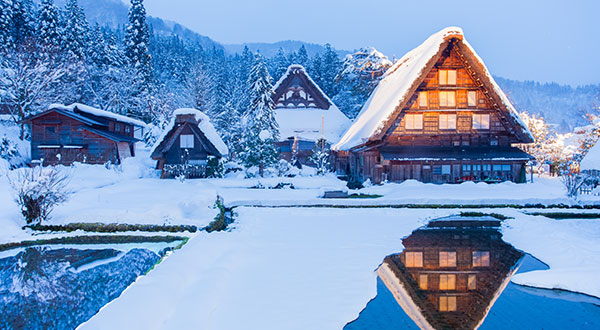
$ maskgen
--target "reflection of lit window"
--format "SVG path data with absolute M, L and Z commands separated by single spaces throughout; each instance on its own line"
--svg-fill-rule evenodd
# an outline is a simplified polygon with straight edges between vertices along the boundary
M 406 252 L 405 255 L 405 266 L 408 267 L 422 267 L 423 265 L 423 253 L 421 252 Z
M 476 282 L 476 275 L 472 274 L 469 274 L 467 280 L 467 284 L 468 290 L 476 290 L 477 287 Z
M 456 105 L 455 98 L 455 92 L 453 91 L 442 91 L 440 92 L 439 93 L 439 105 L 442 107 L 453 107 Z
M 442 290 L 455 290 L 456 286 L 456 275 L 454 274 L 441 274 L 440 276 L 439 285 L 439 289 Z
M 427 107 L 428 105 L 428 96 L 427 91 L 421 91 L 420 93 L 419 91 L 418 97 L 419 103 L 419 107 Z
M 474 251 L 472 252 L 473 260 L 473 267 L 489 267 L 490 263 L 490 255 L 488 251 Z
M 405 129 L 422 129 L 423 127 L 423 115 L 421 114 L 408 114 L 406 115 L 405 116 Z
M 439 299 L 439 310 L 442 311 L 456 311 L 456 297 L 454 296 L 440 296 Z
M 439 70 L 439 85 L 456 85 L 456 70 Z
M 428 288 L 428 275 L 426 274 L 420 274 L 419 277 L 419 285 L 420 289 L 425 290 L 429 289 Z
M 440 251 L 439 254 L 439 266 L 442 267 L 456 267 L 456 252 Z

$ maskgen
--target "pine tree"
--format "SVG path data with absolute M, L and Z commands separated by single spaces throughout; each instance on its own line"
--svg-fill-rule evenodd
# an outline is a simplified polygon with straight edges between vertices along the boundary
M 339 58 L 337 54 L 332 48 L 330 44 L 325 44 L 325 51 L 322 58 L 322 81 L 320 86 L 327 95 L 331 97 L 335 96 L 337 94 L 338 90 L 336 82 L 336 77 L 339 71 L 340 67 L 340 62 Z
M 12 2 L 10 32 L 11 40 L 16 44 L 22 44 L 26 42 L 35 35 L 35 25 L 33 15 L 33 4 L 32 0 L 13 0 Z
M 322 77 L 322 61 L 321 56 L 317 53 L 312 59 L 309 66 L 307 70 L 312 79 L 314 80 L 317 85 L 321 86 L 323 80 Z
M 304 45 L 302 45 L 299 49 L 296 56 L 296 63 L 294 64 L 299 64 L 306 68 L 309 62 L 309 59 L 307 51 Z
M 54 4 L 53 0 L 43 0 L 41 3 L 41 7 L 38 13 L 37 22 L 37 36 L 40 43 L 45 47 L 58 48 L 62 42 L 62 38 L 59 32 L 59 13 L 57 8 Z
M 11 34 L 11 27 L 12 19 L 13 5 L 12 0 L 4 0 L 0 2 L 0 45 L 5 45 L 1 48 L 7 48 L 13 45 L 13 42 Z
M 146 21 L 146 12 L 143 4 L 143 0 L 131 0 L 131 6 L 129 11 L 128 20 L 129 22 L 125 31 L 125 54 L 129 61 L 138 71 L 145 80 L 149 83 L 152 75 L 151 65 L 150 65 L 149 42 L 150 39 L 149 28 Z
M 82 8 L 78 4 L 77 0 L 68 0 L 65 7 L 64 18 L 65 19 L 64 23 L 63 36 L 64 34 L 63 45 L 64 49 L 71 58 L 77 60 L 84 60 L 88 49 L 86 47 L 89 36 L 89 26 Z
M 285 73 L 290 64 L 289 60 L 285 55 L 283 48 L 279 47 L 278 51 L 271 61 L 272 65 L 271 66 L 271 70 L 272 74 L 275 79 L 275 80 L 279 80 Z
M 321 137 L 317 140 L 310 156 L 308 160 L 314 164 L 315 164 L 316 170 L 317 175 L 323 175 L 329 171 L 329 153 L 327 143 L 325 139 Z
M 272 99 L 272 82 L 263 58 L 260 54 L 256 54 L 256 59 L 250 73 L 248 83 L 250 87 L 250 107 L 245 116 L 244 131 L 244 136 L 242 142 L 243 149 L 240 154 L 240 158 L 247 167 L 258 166 L 260 175 L 263 176 L 264 172 L 264 168 L 272 165 L 276 163 L 278 158 L 277 150 L 274 144 L 279 138 L 278 125 L 274 116 L 274 103 Z

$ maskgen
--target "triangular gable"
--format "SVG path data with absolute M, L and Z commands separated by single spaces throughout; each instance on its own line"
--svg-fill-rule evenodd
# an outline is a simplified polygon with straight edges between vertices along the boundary
M 310 77 L 302 65 L 294 64 L 289 66 L 286 72 L 274 86 L 274 93 L 272 97 L 276 104 L 276 108 L 314 108 L 328 110 L 333 103 Z
M 195 125 L 189 122 L 185 122 L 178 125 L 174 125 L 171 128 L 154 149 L 151 154 L 152 159 L 156 159 L 161 158 L 164 153 L 168 151 L 179 137 L 185 127 L 189 126 L 196 138 L 207 152 L 207 153 L 211 155 L 224 157 L 225 155 L 221 154 L 221 153 L 206 136 L 197 125 Z
M 495 82 L 481 59 L 465 39 L 462 30 L 456 27 L 449 27 L 429 37 L 423 44 L 409 52 L 391 67 L 363 107 L 357 118 L 338 143 L 332 147 L 336 150 L 349 150 L 370 142 L 375 143 L 382 140 L 404 109 L 413 98 L 419 87 L 445 51 L 451 45 L 455 47 L 465 67 L 472 78 L 484 92 L 488 102 L 504 121 L 510 124 L 507 128 L 523 143 L 528 143 L 533 141 L 531 134 L 506 96 Z

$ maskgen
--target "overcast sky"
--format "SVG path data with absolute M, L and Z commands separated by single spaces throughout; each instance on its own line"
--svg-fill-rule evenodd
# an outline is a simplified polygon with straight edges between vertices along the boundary
M 305 0 L 301 1 L 267 0 L 213 0 L 209 1 L 185 0 L 144 0 L 149 15 L 176 21 L 199 33 L 222 43 L 269 42 L 284 40 L 298 40 L 322 44 L 329 42 L 336 48 L 351 50 L 366 46 L 374 46 L 389 57 L 399 57 L 422 42 L 430 35 L 447 26 L 461 26 L 465 35 L 493 74 L 507 78 L 577 85 L 600 82 L 600 26 L 597 22 L 600 11 L 600 0 L 531 1 L 527 0 L 489 1 L 485 0 L 473 1 L 387 0 L 379 1 Z

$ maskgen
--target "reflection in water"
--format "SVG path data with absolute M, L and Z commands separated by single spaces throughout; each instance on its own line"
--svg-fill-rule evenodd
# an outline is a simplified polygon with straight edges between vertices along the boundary
M 417 230 L 402 241 L 405 249 L 402 253 L 388 256 L 377 271 L 379 277 L 408 316 L 422 329 L 476 329 L 481 325 L 495 301 L 507 285 L 523 254 L 502 240 L 497 227 L 498 223 L 492 219 L 476 219 L 448 218 L 432 222 L 426 227 Z
M 0 259 L 0 329 L 73 329 L 96 313 L 103 306 L 115 298 L 140 275 L 152 267 L 161 258 L 155 253 L 145 249 L 132 249 L 126 253 L 112 249 L 93 250 L 63 249 L 28 248 L 14 256 Z

